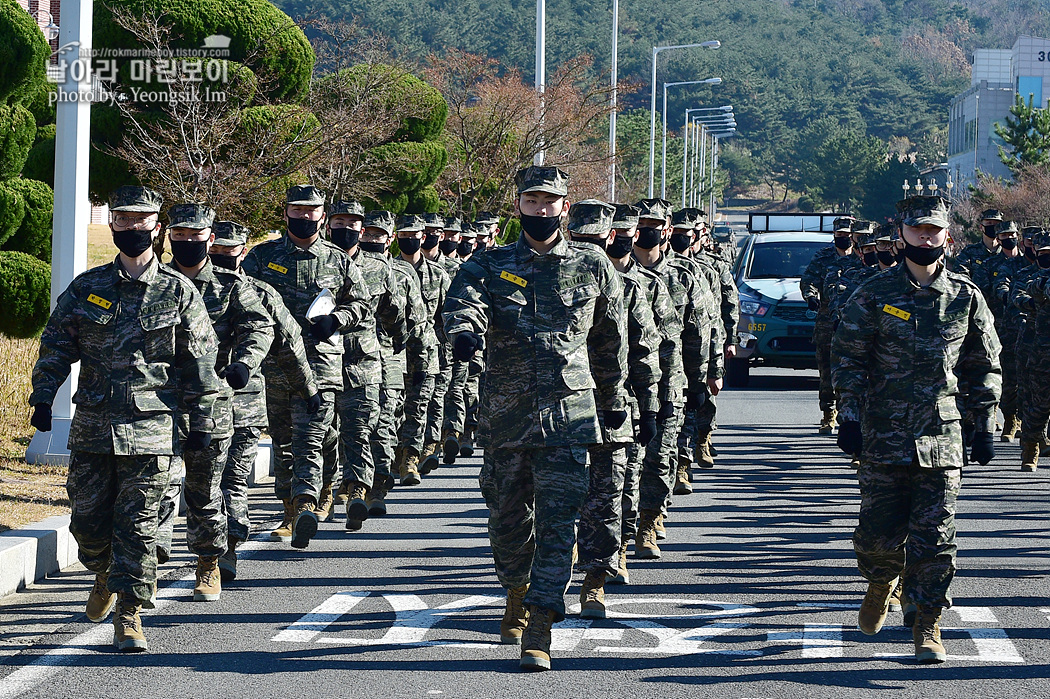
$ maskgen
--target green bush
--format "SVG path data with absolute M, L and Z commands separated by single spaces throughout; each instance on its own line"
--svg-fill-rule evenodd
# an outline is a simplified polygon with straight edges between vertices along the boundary
M 369 154 L 384 165 L 384 170 L 395 179 L 392 189 L 404 191 L 418 190 L 435 182 L 447 163 L 448 155 L 444 145 L 439 142 L 430 141 L 421 143 L 415 142 L 387 143 L 371 150 Z
M 22 194 L 16 189 L 8 186 L 8 181 L 0 181 L 0 246 L 4 245 L 19 229 L 25 214 L 25 200 Z
M 0 316 L 0 333 L 19 338 L 32 338 L 40 332 L 48 320 L 50 309 L 50 294 L 51 270 L 49 265 L 25 253 L 14 251 L 0 251 L 0 306 L 4 311 Z
M 56 91 L 56 85 L 47 82 L 38 85 L 36 89 L 21 102 L 33 115 L 38 127 L 55 124 L 56 118 L 57 104 L 51 102 L 50 95 Z M 38 140 L 41 140 L 38 133 Z
M 37 129 L 35 120 L 31 112 L 20 105 L 9 106 L 0 104 L 0 179 L 8 179 L 19 175 L 24 165 L 29 152 L 33 145 Z
M 31 179 L 17 178 L 4 182 L 7 188 L 19 193 L 25 201 L 25 214 L 19 228 L 3 245 L 3 249 L 23 252 L 46 262 L 51 261 L 51 250 L 54 198 L 53 189 L 43 182 Z
M 49 138 L 39 139 L 30 151 L 22 171 L 22 177 L 42 181 L 53 188 L 54 184 L 55 152 L 55 138 L 53 134 Z M 40 132 L 45 129 L 38 129 L 38 137 Z
M 385 90 L 385 103 L 388 108 L 399 108 L 406 103 L 411 103 L 413 111 L 417 108 L 421 109 L 421 116 L 407 118 L 393 137 L 396 141 L 431 141 L 440 137 L 447 118 L 447 104 L 439 91 L 414 75 L 392 66 L 377 64 L 363 64 L 345 69 L 337 74 L 322 78 L 318 87 L 323 94 L 326 82 L 331 83 L 344 80 L 352 83 L 359 83 L 363 86 L 380 82 Z M 331 87 L 331 99 L 338 99 L 341 92 L 340 88 Z
M 10 105 L 19 102 L 37 91 L 46 78 L 46 66 L 51 50 L 36 22 L 15 0 L 0 0 L 0 95 L 0 104 Z
M 406 210 L 419 213 L 435 213 L 439 211 L 441 204 L 441 199 L 435 187 L 431 185 L 411 193 L 408 199 Z

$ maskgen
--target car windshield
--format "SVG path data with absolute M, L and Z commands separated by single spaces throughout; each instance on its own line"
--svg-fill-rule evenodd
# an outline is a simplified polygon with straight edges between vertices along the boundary
M 752 248 L 752 253 L 747 275 L 747 279 L 767 279 L 796 278 L 800 277 L 817 251 L 827 246 L 826 241 L 799 241 L 797 242 L 782 242 L 755 244 Z

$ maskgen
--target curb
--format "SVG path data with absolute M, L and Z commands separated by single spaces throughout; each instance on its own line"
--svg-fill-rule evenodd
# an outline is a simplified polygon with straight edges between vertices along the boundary
M 78 549 L 75 539 L 69 532 L 70 515 L 57 515 L 26 527 L 0 533 L 0 597 L 6 596 L 78 562 Z M 251 487 L 261 485 L 273 475 L 272 445 L 270 439 L 262 439 L 260 444 L 255 466 L 249 474 L 248 483 Z

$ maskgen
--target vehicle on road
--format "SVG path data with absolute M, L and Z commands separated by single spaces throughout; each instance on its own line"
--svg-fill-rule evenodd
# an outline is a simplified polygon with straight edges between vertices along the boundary
M 734 267 L 734 276 L 740 299 L 739 344 L 737 357 L 728 361 L 726 381 L 729 387 L 747 387 L 752 365 L 797 369 L 815 369 L 816 362 L 812 336 L 816 316 L 802 299 L 799 284 L 801 276 L 816 252 L 831 243 L 834 219 L 841 214 L 796 214 L 752 213 L 749 218 L 748 235 Z

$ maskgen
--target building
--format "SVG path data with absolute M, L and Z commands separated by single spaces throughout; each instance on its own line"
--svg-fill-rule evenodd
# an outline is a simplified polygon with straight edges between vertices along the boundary
M 1011 49 L 980 49 L 973 53 L 971 87 L 951 100 L 949 117 L 948 166 L 956 182 L 963 186 L 975 182 L 976 171 L 1009 179 L 1010 172 L 999 158 L 998 149 L 1004 143 L 994 134 L 994 123 L 1004 123 L 1017 94 L 1027 100 L 1031 94 L 1035 106 L 1046 107 L 1050 94 L 1050 39 L 1020 35 Z

